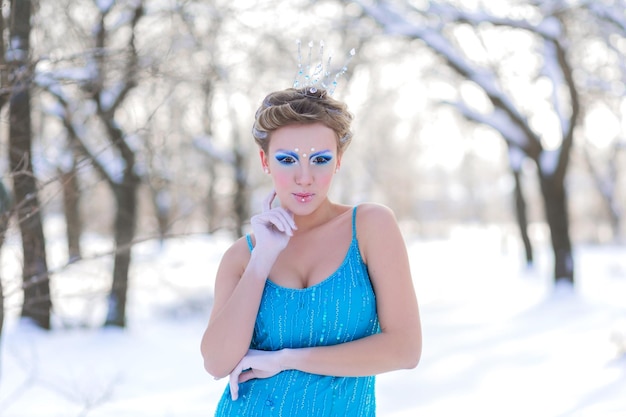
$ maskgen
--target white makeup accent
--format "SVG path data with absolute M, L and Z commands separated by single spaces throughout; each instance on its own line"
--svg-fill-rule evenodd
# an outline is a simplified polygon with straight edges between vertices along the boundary
M 295 147 L 294 152 L 298 154 L 303 158 L 307 158 L 307 156 L 315 152 L 315 148 L 313 147 L 310 148 L 310 153 L 304 153 L 300 154 L 300 149 Z

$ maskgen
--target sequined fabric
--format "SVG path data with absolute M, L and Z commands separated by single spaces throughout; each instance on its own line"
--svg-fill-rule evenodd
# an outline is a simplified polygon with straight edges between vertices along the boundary
M 366 266 L 363 262 L 359 250 L 355 226 L 356 206 L 352 215 L 352 241 L 341 266 L 330 276 L 318 284 L 304 289 L 293 289 L 282 287 L 268 280 L 265 287 L 255 325 L 251 348 L 261 350 L 272 350 L 331 345 L 352 341 L 379 332 L 380 328 L 377 316 L 375 298 Z M 239 399 L 233 402 L 227 386 L 217 408 L 216 416 L 244 416 L 248 417 L 267 416 L 360 416 L 375 416 L 375 377 L 336 377 L 311 374 L 298 371 L 285 371 L 271 378 L 254 380 L 240 384 Z

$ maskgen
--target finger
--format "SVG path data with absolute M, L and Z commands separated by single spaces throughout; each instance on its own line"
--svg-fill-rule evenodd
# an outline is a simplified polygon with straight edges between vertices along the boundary
M 242 383 L 250 380 L 256 378 L 256 376 L 253 370 L 251 370 L 240 374 L 238 379 L 239 383 Z
M 280 214 L 280 215 L 284 222 L 288 227 L 290 229 L 295 230 L 297 229 L 297 225 L 296 225 L 293 213 L 286 209 L 281 207 L 280 207 L 276 209 Z
M 271 210 L 271 207 L 274 200 L 276 196 L 277 195 L 275 190 L 272 190 L 265 199 L 263 203 L 263 211 L 267 211 Z
M 229 384 L 231 397 L 233 401 L 237 400 L 238 396 L 239 386 L 238 384 L 239 376 L 241 372 L 239 368 L 240 367 L 236 367 L 230 375 L 229 378 Z
M 273 226 L 278 230 L 291 236 L 293 235 L 293 222 L 285 212 L 281 209 L 274 209 L 271 218 L 268 219 Z
M 293 229 L 297 229 L 297 224 L 296 226 L 294 215 L 289 209 L 283 208 L 281 206 L 281 210 L 284 212 L 289 223 L 292 228 Z

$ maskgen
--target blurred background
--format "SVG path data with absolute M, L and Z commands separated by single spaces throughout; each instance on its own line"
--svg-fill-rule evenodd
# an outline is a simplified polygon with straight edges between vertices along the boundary
M 271 184 L 261 168 L 251 130 L 255 111 L 268 92 L 292 87 L 300 63 L 313 71 L 319 64 L 332 74 L 343 71 L 333 96 L 346 102 L 354 116 L 354 136 L 335 181 L 332 198 L 349 205 L 371 200 L 393 208 L 406 238 L 423 316 L 424 356 L 416 371 L 381 375 L 379 393 L 381 416 L 449 416 L 473 410 L 479 415 L 624 416 L 626 257 L 626 4 L 624 0 L 358 0 L 177 0 L 8 0 L 0 3 L 0 412 L 1 416 L 207 416 L 224 389 L 223 381 L 213 382 L 202 368 L 198 345 L 210 311 L 215 270 L 224 250 L 247 230 Z
M 62 301 L 55 306 L 55 277 L 84 262 L 107 259 L 97 273 L 106 275 L 106 302 L 96 324 L 125 328 L 127 297 L 139 242 L 163 243 L 183 236 L 218 235 L 229 241 L 241 235 L 270 186 L 260 167 L 257 148 L 250 133 L 255 110 L 268 92 L 293 86 L 299 62 L 312 68 L 321 63 L 333 74 L 348 64 L 348 71 L 339 78 L 334 97 L 346 101 L 355 118 L 353 143 L 346 154 L 334 188 L 334 198 L 349 205 L 372 200 L 393 208 L 408 239 L 447 239 L 461 228 L 481 228 L 496 236 L 504 251 L 513 245 L 521 265 L 533 266 L 538 248 L 548 248 L 550 282 L 576 286 L 576 246 L 583 245 L 622 247 L 626 239 L 626 59 L 626 3 L 622 0 L 522 0 L 379 1 L 119 0 L 2 1 L 0 68 L 0 106 L 1 238 L 13 266 L 0 268 L 0 302 L 0 319 L 23 316 L 45 330 L 54 326 Z M 52 251 L 50 230 L 62 245 Z

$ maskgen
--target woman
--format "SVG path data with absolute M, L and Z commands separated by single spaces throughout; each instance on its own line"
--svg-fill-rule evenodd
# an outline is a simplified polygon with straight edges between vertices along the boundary
M 421 329 L 417 302 L 412 282 L 406 248 L 394 215 L 387 207 L 369 203 L 353 207 L 329 201 L 328 192 L 351 138 L 350 125 L 352 118 L 345 104 L 330 97 L 325 89 L 307 88 L 282 90 L 268 95 L 256 114 L 253 134 L 259 146 L 262 168 L 273 180 L 274 190 L 264 202 L 262 212 L 251 219 L 252 234 L 236 241 L 224 254 L 216 276 L 214 307 L 200 346 L 206 370 L 217 379 L 230 375 L 230 382 L 217 408 L 216 416 L 375 416 L 374 375 L 393 370 L 416 367 L 421 353 Z

